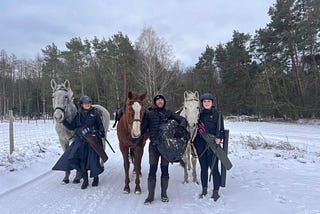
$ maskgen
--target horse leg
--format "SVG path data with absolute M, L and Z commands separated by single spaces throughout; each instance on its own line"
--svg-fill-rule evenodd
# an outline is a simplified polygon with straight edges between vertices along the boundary
M 134 156 L 135 154 L 134 162 L 134 166 L 136 173 L 135 183 L 136 185 L 135 190 L 135 194 L 141 194 L 140 178 L 141 172 L 141 162 L 143 154 L 143 148 L 139 146 L 137 146 L 134 151 L 135 151 Z
M 122 152 L 124 164 L 125 178 L 125 185 L 123 191 L 125 193 L 129 194 L 130 192 L 129 181 L 130 183 L 129 172 L 129 160 L 128 156 L 129 152 L 129 148 L 124 148 L 121 150 Z
M 66 185 L 67 184 L 71 181 L 69 179 L 70 173 L 69 169 L 68 171 L 65 172 L 65 177 L 64 175 L 63 181 Z
M 199 182 L 197 178 L 196 167 L 197 160 L 196 155 L 197 154 L 192 154 L 194 155 L 191 155 L 192 166 L 192 170 L 193 182 L 196 182 L 194 183 L 199 184 Z M 195 152 L 195 148 L 192 148 L 191 147 L 193 147 L 193 145 L 189 145 L 192 146 L 189 148 L 192 149 L 193 149 L 194 153 Z
M 65 152 L 69 146 L 68 141 L 63 140 L 65 139 L 60 139 L 60 143 L 63 150 Z M 69 178 L 70 174 L 70 171 L 69 170 L 65 172 L 65 177 L 64 175 L 63 181 L 66 185 L 67 184 L 70 182 Z
M 101 167 L 105 168 L 104 167 L 104 162 L 100 157 L 100 163 Z M 105 151 L 105 141 L 106 140 L 102 139 L 103 150 Z
M 187 183 L 189 182 L 188 179 L 188 174 L 187 165 L 188 159 L 187 155 L 188 151 L 188 145 L 186 149 L 186 150 L 183 156 L 183 160 L 185 164 L 184 167 L 184 179 L 183 183 Z
M 191 154 L 190 156 L 191 152 L 191 147 L 190 143 L 188 143 L 187 148 L 187 164 L 186 165 L 188 166 L 188 170 L 192 169 L 191 168 L 191 161 L 190 163 L 191 156 L 190 158 Z

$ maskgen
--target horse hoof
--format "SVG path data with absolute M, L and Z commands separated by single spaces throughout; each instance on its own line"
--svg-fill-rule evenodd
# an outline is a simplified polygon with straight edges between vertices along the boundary
M 76 184 L 80 183 L 80 179 L 78 178 L 74 178 L 73 183 Z
M 65 179 L 62 181 L 64 184 L 67 184 L 71 181 L 69 179 Z
M 138 195 L 141 194 L 141 190 L 136 190 L 135 193 L 136 194 Z
M 129 194 L 130 193 L 130 189 L 125 188 L 123 191 L 124 194 Z

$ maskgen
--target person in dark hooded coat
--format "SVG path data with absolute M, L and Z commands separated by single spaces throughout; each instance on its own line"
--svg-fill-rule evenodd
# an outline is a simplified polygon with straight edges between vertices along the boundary
M 104 169 L 101 165 L 99 156 L 85 139 L 85 138 L 82 136 L 88 132 L 93 133 L 97 136 L 99 136 L 99 142 L 102 146 L 102 140 L 105 136 L 105 130 L 99 114 L 95 108 L 91 106 L 92 101 L 90 97 L 86 96 L 82 96 L 79 101 L 80 106 L 79 110 L 77 114 L 73 120 L 70 125 L 67 121 L 63 121 L 63 125 L 70 130 L 75 130 L 76 134 L 75 141 L 71 145 L 65 152 L 66 156 L 67 162 L 63 160 L 60 166 L 64 164 L 66 165 L 61 167 L 69 170 L 76 169 L 81 173 L 80 178 L 83 177 L 83 182 L 80 189 L 85 189 L 89 186 L 88 175 L 88 170 L 90 170 L 90 177 L 94 177 L 93 178 L 92 186 L 98 186 L 99 180 L 98 175 L 102 173 Z M 80 182 L 80 179 L 77 181 Z
M 186 119 L 179 115 L 165 108 L 166 104 L 166 98 L 162 95 L 158 95 L 154 97 L 154 102 L 155 108 L 151 108 L 150 111 L 146 112 L 141 125 L 141 130 L 142 136 L 148 129 L 150 134 L 149 153 L 149 163 L 150 165 L 148 177 L 148 196 L 145 200 L 144 204 L 150 204 L 154 199 L 154 195 L 156 183 L 156 175 L 159 159 L 161 156 L 161 198 L 162 202 L 168 202 L 169 200 L 167 195 L 167 191 L 169 179 L 169 174 L 168 169 L 169 161 L 165 158 L 161 154 L 157 148 L 158 138 L 159 138 L 160 126 L 168 121 L 168 119 L 172 119 L 176 121 L 185 128 L 187 127 L 187 123 Z

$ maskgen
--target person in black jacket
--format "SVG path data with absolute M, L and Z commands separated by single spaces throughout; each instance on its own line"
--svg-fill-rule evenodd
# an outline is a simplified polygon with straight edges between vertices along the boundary
M 98 186 L 99 180 L 98 175 L 104 171 L 104 169 L 100 163 L 100 159 L 98 155 L 90 145 L 86 141 L 83 135 L 89 132 L 99 137 L 99 142 L 102 146 L 102 140 L 105 136 L 105 130 L 99 114 L 96 109 L 91 106 L 92 101 L 90 97 L 86 96 L 82 96 L 79 100 L 80 108 L 77 114 L 70 125 L 67 121 L 63 121 L 63 124 L 70 130 L 76 130 L 76 135 L 75 142 L 71 145 L 72 147 L 70 152 L 69 159 L 71 167 L 80 171 L 82 175 L 80 176 L 84 179 L 80 189 L 86 189 L 89 183 L 88 178 L 88 170 L 90 170 L 90 177 L 94 177 L 93 178 L 92 186 Z M 80 178 L 79 180 L 75 182 L 80 182 Z
M 160 125 L 166 123 L 169 119 L 173 119 L 177 121 L 177 122 L 186 129 L 187 123 L 186 119 L 179 115 L 165 108 L 166 104 L 166 98 L 162 95 L 156 95 L 153 100 L 155 107 L 146 113 L 143 119 L 141 126 L 141 130 L 142 136 L 148 129 L 150 134 L 149 153 L 149 163 L 150 165 L 148 177 L 148 196 L 145 200 L 144 204 L 150 204 L 154 199 L 154 195 L 156 183 L 156 175 L 159 159 L 161 156 L 161 198 L 162 202 L 168 202 L 167 190 L 169 181 L 169 176 L 168 169 L 169 161 L 161 155 L 157 147 L 158 142 L 159 130 Z
M 204 93 L 200 98 L 202 109 L 200 113 L 198 125 L 198 129 L 196 137 L 194 141 L 194 145 L 196 149 L 199 159 L 201 170 L 201 177 L 202 191 L 199 198 L 201 198 L 207 194 L 208 182 L 208 170 L 210 167 L 213 178 L 213 183 L 214 189 L 211 198 L 217 201 L 219 197 L 219 190 L 221 181 L 221 177 L 220 173 L 218 169 L 218 160 L 211 150 L 207 146 L 207 144 L 200 134 L 205 132 L 212 135 L 216 136 L 215 142 L 211 142 L 214 143 L 219 144 L 224 137 L 224 124 L 222 116 L 214 107 L 214 99 L 213 95 L 209 93 Z M 220 130 L 217 130 L 218 124 L 220 120 Z

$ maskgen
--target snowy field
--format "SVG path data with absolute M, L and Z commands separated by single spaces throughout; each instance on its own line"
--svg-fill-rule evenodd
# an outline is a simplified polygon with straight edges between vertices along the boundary
M 230 130 L 229 155 L 234 167 L 227 173 L 227 187 L 221 189 L 221 198 L 216 202 L 210 199 L 210 195 L 203 199 L 197 199 L 202 187 L 193 183 L 183 184 L 183 169 L 177 164 L 170 165 L 170 180 L 168 192 L 170 203 L 164 203 L 160 202 L 159 171 L 155 200 L 149 207 L 143 204 L 147 194 L 148 152 L 146 145 L 142 166 L 142 194 L 123 194 L 124 178 L 121 155 L 115 130 L 110 130 L 107 137 L 116 151 L 115 155 L 107 146 L 109 159 L 105 165 L 105 171 L 100 177 L 100 183 L 98 187 L 89 187 L 85 190 L 80 189 L 80 184 L 60 184 L 64 173 L 50 170 L 62 153 L 52 121 L 34 121 L 26 122 L 16 121 L 14 125 L 15 150 L 13 154 L 9 156 L 8 123 L 0 123 L 0 214 L 13 213 L 135 213 L 173 214 L 214 213 L 253 213 L 298 213 L 313 214 L 320 213 L 320 126 L 285 123 L 248 122 L 226 121 L 224 126 Z M 131 182 L 131 189 L 134 189 L 134 182 Z M 213 183 L 209 184 L 211 194 Z M 199 179 L 199 164 L 197 164 L 198 174 Z

